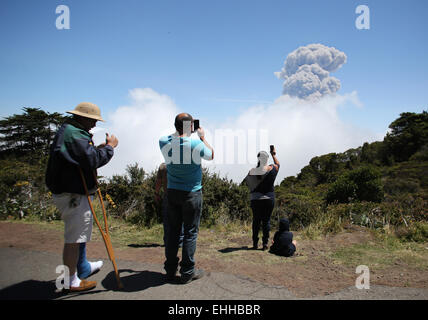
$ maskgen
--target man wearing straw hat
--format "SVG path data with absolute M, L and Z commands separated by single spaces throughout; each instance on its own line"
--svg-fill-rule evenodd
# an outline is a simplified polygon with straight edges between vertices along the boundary
M 96 179 L 93 174 L 94 170 L 107 164 L 114 154 L 114 149 L 118 144 L 118 139 L 113 135 L 106 134 L 106 142 L 97 147 L 93 145 L 92 135 L 89 131 L 95 126 L 97 121 L 104 121 L 101 116 L 100 109 L 94 103 L 82 102 L 74 110 L 66 112 L 73 115 L 59 129 L 50 148 L 50 154 L 46 174 L 46 183 L 53 196 L 53 200 L 61 214 L 64 224 L 64 242 L 63 259 L 64 265 L 68 267 L 70 274 L 70 292 L 77 292 L 93 289 L 96 285 L 95 281 L 82 280 L 102 267 L 102 262 L 90 263 L 86 262 L 86 252 L 85 243 L 91 240 L 92 226 L 92 213 L 88 201 L 79 170 L 82 169 L 90 196 L 96 193 Z

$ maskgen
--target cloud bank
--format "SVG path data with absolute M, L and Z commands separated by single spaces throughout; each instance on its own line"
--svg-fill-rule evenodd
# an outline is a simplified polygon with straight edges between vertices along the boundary
M 340 81 L 336 78 L 330 76 L 330 72 L 336 71 L 345 63 L 347 58 L 346 54 L 332 47 L 328 47 L 321 44 L 312 44 L 300 47 L 288 55 L 280 72 L 274 72 L 279 79 L 284 79 L 283 88 L 283 94 L 302 99 L 311 100 L 316 100 L 327 95 L 336 93 L 340 87 Z
M 203 161 L 202 164 L 221 175 L 239 183 L 251 168 L 255 166 L 257 153 L 262 150 L 269 151 L 269 145 L 274 143 L 281 166 L 276 183 L 280 183 L 283 178 L 299 173 L 302 168 L 307 165 L 312 157 L 332 152 L 343 152 L 350 148 L 360 146 L 364 143 L 379 140 L 382 136 L 356 128 L 340 120 L 337 110 L 340 106 L 360 106 L 356 92 L 344 95 L 326 96 L 315 102 L 291 97 L 285 94 L 269 105 L 256 105 L 244 111 L 237 117 L 223 123 L 216 123 L 209 119 L 201 119 L 201 123 L 205 129 L 207 141 L 215 148 L 215 162 Z M 95 130 L 94 137 L 96 144 L 101 143 L 105 138 L 105 132 L 117 135 L 119 144 L 111 161 L 99 170 L 99 174 L 106 176 L 117 174 L 124 174 L 127 165 L 137 163 L 148 172 L 155 170 L 163 160 L 158 143 L 160 136 L 175 132 L 173 124 L 176 114 L 181 112 L 170 97 L 160 94 L 149 88 L 142 89 L 138 88 L 130 91 L 130 106 L 122 106 L 107 116 L 108 121 L 102 127 Z
M 283 178 L 299 173 L 302 168 L 308 164 L 311 158 L 333 152 L 343 152 L 351 148 L 359 147 L 366 141 L 370 142 L 382 139 L 383 136 L 369 131 L 359 129 L 340 120 L 337 109 L 344 106 L 351 107 L 359 107 L 360 103 L 356 92 L 341 96 L 337 95 L 324 97 L 315 102 L 295 98 L 285 95 L 280 97 L 270 105 L 255 106 L 243 112 L 236 118 L 218 127 L 223 128 L 234 128 L 235 133 L 239 131 L 248 132 L 255 129 L 258 134 L 256 151 L 247 154 L 247 163 L 238 165 L 206 163 L 207 166 L 237 182 L 241 182 L 247 173 L 257 162 L 257 153 L 262 150 L 269 152 L 269 144 L 275 145 L 278 159 L 282 165 L 275 183 L 280 183 Z M 260 132 L 267 132 L 268 138 L 261 137 Z M 260 145 L 260 140 L 265 140 L 264 144 Z M 214 148 L 218 147 L 213 139 Z M 247 142 L 255 138 L 248 137 Z M 237 162 L 237 154 L 234 161 Z

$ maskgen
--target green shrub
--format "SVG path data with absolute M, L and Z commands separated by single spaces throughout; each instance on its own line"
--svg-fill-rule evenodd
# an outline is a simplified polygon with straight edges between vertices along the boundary
M 367 201 L 380 202 L 383 197 L 383 189 L 380 177 L 380 172 L 372 166 L 364 166 L 348 172 L 339 177 L 329 188 L 326 198 L 327 203 L 331 203 L 335 202 L 344 203 L 350 202 L 355 200 L 362 201 Z
M 405 193 L 415 193 L 419 192 L 420 188 L 420 185 L 418 180 L 414 179 L 402 179 L 398 178 L 392 179 L 390 178 L 385 180 L 384 185 L 384 191 L 387 193 L 391 195 L 397 195 Z
M 400 228 L 397 229 L 396 234 L 401 240 L 408 241 L 421 242 L 423 243 L 428 241 L 428 223 L 424 222 L 416 222 L 405 228 L 404 227 Z
M 312 240 L 320 238 L 325 236 L 329 234 L 336 234 L 342 231 L 345 220 L 340 213 L 338 216 L 337 212 L 329 211 L 321 215 L 318 215 L 313 222 L 303 229 L 302 234 L 305 238 L 312 239 Z

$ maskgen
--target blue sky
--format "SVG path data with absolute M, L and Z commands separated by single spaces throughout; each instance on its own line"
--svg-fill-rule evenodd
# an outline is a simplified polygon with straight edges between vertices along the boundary
M 103 1 L 87 0 L 39 1 L 1 0 L 0 5 L 0 117 L 22 112 L 21 107 L 40 107 L 45 110 L 63 112 L 83 101 L 90 101 L 99 105 L 104 115 L 129 102 L 128 91 L 135 88 L 151 88 L 172 98 L 178 107 L 203 119 L 220 119 L 233 116 L 258 102 L 270 102 L 281 96 L 282 84 L 272 73 L 280 70 L 288 54 L 300 46 L 316 43 L 332 46 L 346 53 L 348 62 L 332 75 L 341 81 L 340 95 L 356 91 L 364 107 L 344 106 L 338 110 L 342 121 L 381 133 L 403 111 L 420 112 L 428 107 L 428 42 L 427 1 L 354 1 L 350 0 L 274 1 L 162 1 L 144 0 Z M 55 26 L 57 5 L 66 4 L 70 9 L 71 30 L 57 30 Z M 355 28 L 356 6 L 364 4 L 370 8 L 370 30 L 359 30 Z

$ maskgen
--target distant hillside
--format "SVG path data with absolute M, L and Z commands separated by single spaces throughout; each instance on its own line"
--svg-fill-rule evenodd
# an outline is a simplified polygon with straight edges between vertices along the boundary
M 417 221 L 428 220 L 428 112 L 418 113 L 403 113 L 389 126 L 390 131 L 381 142 L 367 143 L 357 149 L 350 149 L 342 153 L 332 153 L 312 158 L 309 164 L 302 169 L 298 175 L 285 178 L 276 189 L 279 207 L 283 209 L 282 213 L 291 216 L 295 226 L 306 226 L 321 215 L 331 213 L 337 214 L 341 218 L 349 217 L 352 221 L 372 226 L 389 224 L 407 224 L 411 221 Z

